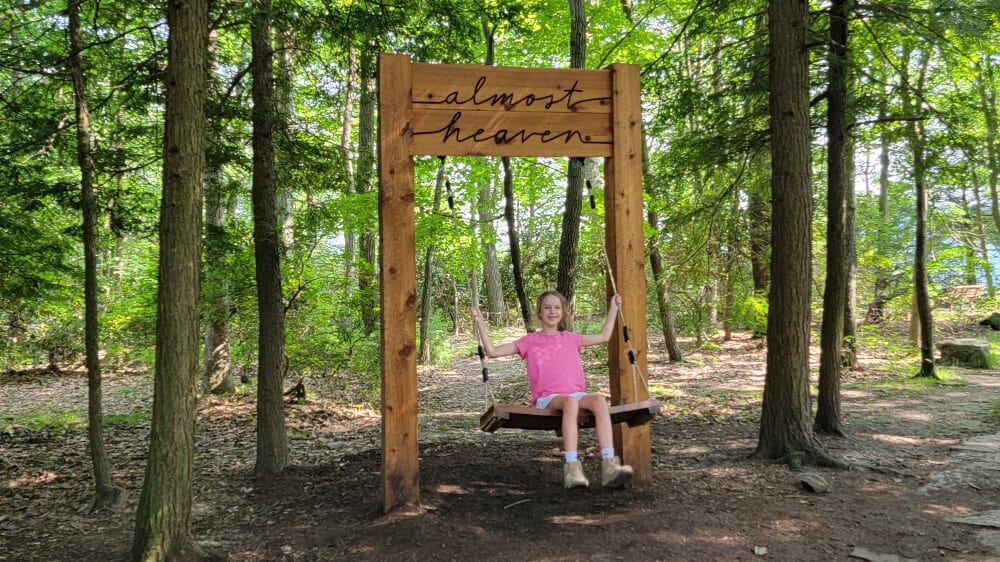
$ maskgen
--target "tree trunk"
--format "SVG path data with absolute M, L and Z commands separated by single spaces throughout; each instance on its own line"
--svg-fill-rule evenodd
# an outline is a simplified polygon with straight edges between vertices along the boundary
M 976 77 L 986 128 L 985 146 L 987 151 L 989 193 L 991 198 L 991 207 L 993 222 L 996 229 L 1000 231 L 1000 199 L 998 199 L 998 177 L 1000 177 L 1000 135 L 996 104 L 996 92 L 993 61 L 992 57 L 983 57 L 980 61 L 981 68 Z
M 513 179 L 510 157 L 503 157 L 501 161 L 504 172 L 503 184 L 504 196 L 504 215 L 506 220 L 515 289 L 526 332 L 533 332 L 533 315 L 526 291 L 521 259 L 519 234 L 517 228 L 514 204 Z
M 357 81 L 358 73 L 356 67 L 356 54 L 354 49 L 350 48 L 348 54 L 348 79 L 344 87 L 344 106 L 341 127 L 341 146 L 345 153 L 345 171 L 346 191 L 348 195 L 355 193 L 355 185 L 354 162 L 347 148 L 351 143 L 351 132 L 352 128 L 355 82 Z M 345 244 L 344 248 L 345 276 L 348 282 L 348 294 L 350 294 L 351 287 L 350 282 L 357 282 L 356 273 L 357 233 L 347 228 L 344 233 Z
M 191 540 L 191 517 L 199 342 L 199 283 L 201 258 L 202 186 L 205 163 L 205 96 L 207 75 L 208 5 L 205 0 L 167 3 L 168 49 L 165 89 L 162 196 L 160 223 L 155 362 L 150 447 L 144 481 L 136 516 L 136 524 L 130 559 L 144 562 L 177 559 L 188 549 L 198 549 Z
M 914 300 L 920 333 L 921 362 L 918 376 L 937 378 L 934 367 L 933 346 L 933 325 L 928 283 L 926 241 L 927 243 L 928 197 L 925 182 L 925 144 L 926 140 L 922 121 L 914 118 L 910 123 L 908 134 L 912 156 L 913 174 L 916 202 L 916 226 L 914 260 Z M 928 51 L 921 51 L 919 75 L 912 97 L 908 91 L 904 96 L 904 109 L 908 115 L 915 117 L 922 116 L 921 102 L 912 99 L 922 99 L 923 88 L 929 57 Z M 904 75 L 904 83 L 910 83 Z
M 656 290 L 656 296 L 660 321 L 664 338 L 664 344 L 670 362 L 679 362 L 683 360 L 683 355 L 679 346 L 674 325 L 673 315 L 670 309 L 666 276 L 664 271 L 662 254 L 654 242 L 650 250 L 650 263 Z
M 229 330 L 230 301 L 228 291 L 228 279 L 221 266 L 227 256 L 228 236 L 226 231 L 227 197 L 223 183 L 222 171 L 214 160 L 209 160 L 209 168 L 206 172 L 205 191 L 205 264 L 203 292 L 206 326 L 204 336 L 204 353 L 201 372 L 201 388 L 204 393 L 224 394 L 235 390 L 232 369 Z
M 993 297 L 995 293 L 995 289 L 992 274 L 992 267 L 988 249 L 982 207 L 981 196 L 978 182 L 976 181 L 976 175 L 973 170 L 972 176 L 973 180 L 972 185 L 975 206 L 976 220 L 976 234 L 980 261 L 982 265 L 984 278 L 986 285 L 986 293 L 989 297 Z
M 843 330 L 843 367 L 853 367 L 858 364 L 856 343 L 857 293 L 857 254 L 856 231 L 856 197 L 854 177 L 854 142 L 851 138 L 847 144 L 846 170 L 847 168 L 845 230 L 846 284 Z
M 568 160 L 567 186 L 559 249 L 559 258 L 556 288 L 567 300 L 569 307 L 567 317 L 570 323 L 574 318 L 580 220 L 582 205 L 583 179 L 583 159 L 572 158 Z M 584 0 L 569 0 L 569 10 L 571 19 L 570 40 L 570 68 L 586 68 L 586 37 L 587 23 Z
M 117 505 L 123 498 L 123 491 L 113 485 L 110 464 L 104 441 L 103 429 L 101 367 L 99 356 L 98 279 L 96 231 L 97 218 L 95 204 L 94 179 L 95 167 L 90 129 L 90 117 L 86 93 L 82 53 L 83 48 L 80 18 L 80 0 L 71 0 L 68 7 L 70 55 L 68 61 L 69 69 L 72 76 L 77 126 L 77 154 L 81 175 L 82 236 L 85 261 L 85 350 L 88 379 L 88 435 L 95 487 L 95 495 L 91 509 L 97 509 Z
M 847 0 L 832 0 L 830 8 L 830 34 L 828 59 L 827 160 L 828 183 L 827 188 L 827 240 L 826 277 L 823 301 L 818 399 L 814 430 L 843 436 L 840 419 L 840 381 L 842 364 L 841 353 L 843 341 L 845 301 L 847 294 L 846 209 L 848 174 L 846 152 L 847 138 L 847 54 L 849 6 Z
M 275 165 L 274 136 L 277 119 L 274 104 L 273 53 L 271 42 L 271 0 L 255 0 L 253 17 L 251 21 L 253 120 L 253 168 L 252 193 L 256 274 L 259 318 L 258 347 L 257 442 L 254 472 L 260 475 L 280 474 L 288 464 L 288 448 L 284 417 L 283 384 L 287 362 L 284 346 L 284 305 L 280 264 L 281 246 L 277 209 L 277 182 Z
M 767 337 L 767 369 L 758 444 L 754 455 L 767 459 L 783 459 L 794 467 L 806 462 L 827 457 L 815 437 L 810 422 L 809 366 L 811 259 L 810 255 L 812 206 L 810 190 L 810 149 L 808 45 L 809 5 L 804 0 L 772 0 L 769 4 L 771 145 L 773 202 L 771 283 Z
M 375 169 L 375 116 L 376 94 L 374 84 L 376 62 L 374 49 L 370 46 L 361 53 L 360 73 L 361 91 L 359 113 L 358 148 L 358 167 L 355 179 L 358 193 L 365 194 L 372 192 Z M 375 274 L 376 249 L 376 237 L 374 228 L 366 226 L 359 238 L 358 283 L 361 300 L 361 316 L 365 335 L 369 336 L 376 331 L 378 320 L 378 293 Z
M 487 300 L 487 315 L 492 325 L 501 325 L 508 320 L 496 247 L 496 231 L 493 224 L 493 215 L 490 211 L 496 207 L 493 194 L 493 179 L 483 184 L 479 197 L 480 237 L 484 252 L 483 277 Z
M 275 81 L 276 93 L 276 125 L 280 123 L 281 132 L 287 140 L 291 140 L 293 133 L 293 125 L 295 118 L 294 87 L 294 37 L 291 30 L 283 29 L 276 34 L 277 54 L 277 77 Z M 282 181 L 277 190 L 277 220 L 281 228 L 282 254 L 286 255 L 294 246 L 294 190 L 291 181 Z
M 420 320 L 419 347 L 420 351 L 419 358 L 420 363 L 428 365 L 431 361 L 429 334 L 429 329 L 432 305 L 431 301 L 433 282 L 433 259 L 435 248 L 433 243 L 428 245 L 424 255 L 423 282 L 420 305 L 418 316 Z M 438 212 L 441 204 L 443 187 L 445 182 L 445 162 L 443 156 L 437 173 L 433 200 L 432 215 Z
M 771 210 L 770 205 L 765 196 L 752 189 L 748 194 L 748 214 L 750 225 L 750 255 L 753 290 L 754 295 L 763 295 L 767 293 L 770 281 L 768 256 L 771 245 Z
M 222 394 L 236 390 L 232 374 L 231 352 L 229 333 L 230 303 L 228 277 L 222 267 L 228 253 L 228 235 L 226 229 L 227 199 L 235 203 L 235 196 L 227 197 L 221 156 L 207 157 L 204 190 L 205 201 L 204 266 L 202 292 L 203 311 L 205 319 L 204 346 L 201 374 L 201 387 L 203 393 Z M 210 117 L 208 121 L 213 142 L 209 149 L 221 146 L 221 131 L 217 120 Z M 214 62 L 215 42 L 213 33 L 210 37 L 210 56 Z M 221 95 L 217 88 L 212 88 L 213 95 Z M 212 76 L 217 75 L 213 68 Z

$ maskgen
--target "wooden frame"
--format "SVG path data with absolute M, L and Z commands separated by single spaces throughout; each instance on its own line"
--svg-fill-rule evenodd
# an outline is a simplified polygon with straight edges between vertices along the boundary
M 636 65 L 615 64 L 604 70 L 516 68 L 413 63 L 406 55 L 381 54 L 378 66 L 379 123 L 379 197 L 382 414 L 382 500 L 385 513 L 401 508 L 419 509 L 416 347 L 416 276 L 413 157 L 419 155 L 605 157 L 607 251 L 612 273 L 623 300 L 622 314 L 629 319 L 632 346 L 642 351 L 647 348 L 645 305 L 646 290 L 642 192 L 642 151 L 639 71 Z M 649 425 L 615 424 L 615 446 L 624 462 L 633 466 L 635 485 L 652 483 Z M 608 344 L 612 405 L 647 401 L 644 388 L 634 395 L 627 348 L 620 334 Z M 645 372 L 645 353 L 635 358 L 640 369 Z

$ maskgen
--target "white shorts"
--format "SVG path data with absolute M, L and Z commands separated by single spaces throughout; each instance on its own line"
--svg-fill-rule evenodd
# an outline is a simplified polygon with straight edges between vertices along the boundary
M 552 394 L 539 398 L 536 402 L 536 407 L 539 409 L 545 409 L 549 404 L 555 397 L 562 396 L 559 394 Z M 588 394 L 587 392 L 576 392 L 569 395 L 571 397 L 579 401 L 580 399 Z

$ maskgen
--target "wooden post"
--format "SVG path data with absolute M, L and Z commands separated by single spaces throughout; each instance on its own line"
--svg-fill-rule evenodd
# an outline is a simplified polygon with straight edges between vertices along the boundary
M 419 509 L 416 344 L 416 285 L 413 142 L 411 121 L 412 111 L 409 94 L 412 80 L 410 58 L 403 55 L 381 54 L 378 65 L 379 99 L 379 199 L 381 340 L 382 488 L 383 509 L 387 513 L 401 507 Z
M 645 264 L 646 258 L 643 222 L 642 155 L 641 112 L 639 70 L 635 65 L 615 64 L 610 67 L 613 74 L 612 113 L 613 155 L 605 160 L 606 243 L 610 265 L 618 291 L 623 297 L 622 314 L 629 327 L 631 347 L 635 350 L 635 361 L 641 373 L 646 374 L 647 345 Z M 632 365 L 628 357 L 628 349 L 619 324 L 616 337 L 609 344 L 609 361 L 612 404 L 629 403 L 648 399 L 648 392 L 640 379 L 633 382 Z M 633 466 L 635 484 L 650 484 L 652 480 L 650 425 L 631 428 L 620 424 L 615 426 L 615 443 L 624 463 Z

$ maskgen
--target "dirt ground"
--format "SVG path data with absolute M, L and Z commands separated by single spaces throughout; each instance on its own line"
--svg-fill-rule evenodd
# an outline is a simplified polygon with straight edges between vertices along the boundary
M 342 382 L 308 380 L 309 400 L 288 407 L 292 467 L 270 484 L 254 478 L 254 405 L 250 396 L 204 400 L 199 409 L 192 533 L 209 560 L 248 561 L 409 560 L 663 561 L 986 560 L 1000 558 L 1000 522 L 959 520 L 997 510 L 1000 438 L 994 406 L 1000 398 L 1000 371 L 949 369 L 961 378 L 946 385 L 919 388 L 897 382 L 918 362 L 912 357 L 901 360 L 888 349 L 862 349 L 862 365 L 844 377 L 841 407 L 847 438 L 820 437 L 833 454 L 856 465 L 852 470 L 816 469 L 794 472 L 782 465 L 749 460 L 757 441 L 765 352 L 759 341 L 743 336 L 687 353 L 685 363 L 670 365 L 651 343 L 648 372 L 652 393 L 663 401 L 663 412 L 651 425 L 654 483 L 615 492 L 598 488 L 565 492 L 561 487 L 561 442 L 553 433 L 509 430 L 486 435 L 475 428 L 486 399 L 476 358 L 460 354 L 449 368 L 420 370 L 421 514 L 380 516 L 380 419 L 372 408 L 336 406 L 350 394 Z M 89 513 L 90 463 L 85 431 L 71 425 L 64 432 L 14 426 L 0 437 L 0 561 L 124 560 L 129 550 L 148 443 L 148 422 L 115 424 L 107 434 L 116 483 L 128 491 L 128 499 L 118 510 Z M 8 427 L 17 412 L 50 408 L 85 413 L 86 381 L 81 370 L 58 373 L 25 370 L 0 374 L 0 415 Z M 105 415 L 123 415 L 149 407 L 152 386 L 145 372 L 110 373 L 104 380 Z M 581 449 L 591 481 L 599 480 L 599 460 L 593 433 L 582 433 Z M 494 363 L 500 393 L 519 392 L 515 363 Z M 827 492 L 808 491 L 800 482 L 804 474 L 819 475 L 830 485 Z

